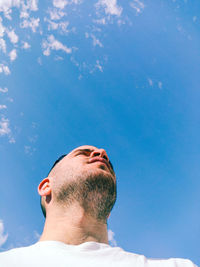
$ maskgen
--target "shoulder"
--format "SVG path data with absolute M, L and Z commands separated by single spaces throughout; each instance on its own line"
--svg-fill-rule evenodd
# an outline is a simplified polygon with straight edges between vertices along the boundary
M 35 245 L 33 245 L 26 247 L 14 248 L 0 253 L 0 265 L 2 262 L 6 262 L 8 260 L 10 261 L 12 259 L 14 260 L 18 258 L 18 259 L 25 255 L 27 255 L 32 252 L 33 248 L 34 250 Z
M 149 264 L 150 265 L 146 265 L 150 267 L 153 266 L 158 267 L 156 266 L 171 267 L 197 267 L 192 261 L 188 259 L 174 258 L 171 258 L 167 259 L 149 259 L 147 260 Z
M 129 252 L 123 251 L 124 255 L 126 254 L 126 255 L 130 260 L 131 258 L 136 260 L 139 266 L 152 267 L 198 267 L 198 266 L 194 264 L 191 260 L 187 259 L 176 258 L 162 259 L 156 259 L 146 258 L 146 257 L 142 255 L 136 254 Z
M 1 252 L 0 251 L 0 256 L 12 254 L 18 253 L 22 252 L 26 250 L 29 250 L 35 247 L 36 244 L 33 245 L 24 247 L 12 248 L 8 250 Z

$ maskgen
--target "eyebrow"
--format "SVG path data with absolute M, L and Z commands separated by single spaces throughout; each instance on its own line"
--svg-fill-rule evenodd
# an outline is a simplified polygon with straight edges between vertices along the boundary
M 73 154 L 79 152 L 92 152 L 95 150 L 93 149 L 86 148 L 84 149 L 76 149 L 76 150 L 71 153 Z
M 72 154 L 74 154 L 78 152 L 93 152 L 94 150 L 95 149 L 84 148 L 86 149 L 82 148 L 84 149 L 78 149 L 72 152 Z M 110 166 L 113 171 L 114 171 L 113 165 L 112 164 L 110 160 L 108 161 Z

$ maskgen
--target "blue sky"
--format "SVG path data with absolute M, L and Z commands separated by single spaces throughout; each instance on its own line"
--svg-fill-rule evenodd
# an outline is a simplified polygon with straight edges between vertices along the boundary
M 200 140 L 199 78 L 200 68 L 200 5 L 199 1 L 167 0 L 129 0 L 125 1 L 107 0 L 86 1 L 82 0 L 54 0 L 50 1 L 24 0 L 0 0 L 0 159 L 1 163 L 0 174 L 0 251 L 15 247 L 29 245 L 36 242 L 42 231 L 44 220 L 40 211 L 37 185 L 45 176 L 56 158 L 80 145 L 87 144 L 105 148 L 114 166 L 118 181 L 118 199 L 108 223 L 111 243 L 132 252 L 155 258 L 181 257 L 190 259 L 200 265 L 200 196 L 199 192 L 200 184 Z

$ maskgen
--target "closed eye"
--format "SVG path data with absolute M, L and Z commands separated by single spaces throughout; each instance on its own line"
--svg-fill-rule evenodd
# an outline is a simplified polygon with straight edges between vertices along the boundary
M 81 151 L 77 151 L 76 156 L 81 155 L 90 156 L 91 152 L 92 151 L 82 150 Z

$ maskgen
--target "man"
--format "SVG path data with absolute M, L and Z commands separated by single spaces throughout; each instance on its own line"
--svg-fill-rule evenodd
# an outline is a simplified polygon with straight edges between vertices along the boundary
M 13 249 L 6 252 L 0 253 L 0 267 L 8 267 L 12 266 L 27 267 L 53 266 L 60 267 L 109 267 L 113 266 L 118 267 L 193 267 L 195 266 L 191 261 L 182 259 L 154 260 L 147 259 L 143 256 L 127 252 L 118 247 L 114 247 L 108 246 L 107 220 L 114 204 L 116 200 L 116 177 L 111 163 L 105 150 L 97 148 L 93 146 L 82 146 L 77 148 L 68 154 L 63 156 L 57 160 L 50 171 L 48 177 L 42 180 L 38 187 L 38 191 L 41 197 L 41 204 L 43 212 L 46 217 L 44 229 L 39 242 L 31 246 L 22 248 Z

